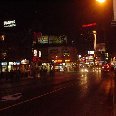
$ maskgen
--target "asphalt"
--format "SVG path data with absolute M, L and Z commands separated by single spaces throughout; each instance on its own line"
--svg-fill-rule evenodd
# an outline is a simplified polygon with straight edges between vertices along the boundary
M 50 77 L 48 74 L 46 77 L 42 78 L 43 77 L 35 77 L 37 78 L 31 77 L 22 77 L 19 79 L 10 80 L 9 78 L 9 80 L 3 79 L 0 80 L 0 93 L 2 95 L 1 93 L 4 92 L 4 91 L 9 89 L 10 90 L 13 88 L 18 87 L 22 87 L 24 85 L 29 85 L 36 81 L 38 82 L 40 87 L 45 86 L 48 84 L 51 84 L 56 85 L 64 82 L 69 81 L 75 78 L 69 75 L 73 73 L 67 73 L 69 74 L 65 73 L 59 73 L 59 72 L 54 74 L 56 75 L 54 77 Z M 114 111 L 114 116 L 116 116 L 116 101 L 115 99 L 113 107 Z M 114 98 L 116 98 L 116 87 L 115 85 L 114 94 Z M 116 79 L 115 82 L 116 84 Z

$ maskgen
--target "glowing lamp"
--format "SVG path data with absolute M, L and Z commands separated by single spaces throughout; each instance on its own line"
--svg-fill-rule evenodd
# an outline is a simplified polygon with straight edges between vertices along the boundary
M 107 0 L 95 0 L 100 3 L 103 3 Z

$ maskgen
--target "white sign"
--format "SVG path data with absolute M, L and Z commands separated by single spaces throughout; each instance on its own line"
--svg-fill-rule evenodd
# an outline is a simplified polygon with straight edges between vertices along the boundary
M 16 26 L 15 20 L 11 20 L 13 21 L 4 21 L 4 27 L 12 27 Z
M 7 65 L 7 62 L 1 62 L 1 65 Z
M 37 56 L 37 50 L 36 49 L 33 51 L 33 55 L 36 56 Z
M 20 62 L 9 62 L 9 65 L 20 65 Z
M 39 57 L 41 57 L 41 51 L 39 51 Z
M 88 54 L 94 54 L 94 51 L 88 51 Z

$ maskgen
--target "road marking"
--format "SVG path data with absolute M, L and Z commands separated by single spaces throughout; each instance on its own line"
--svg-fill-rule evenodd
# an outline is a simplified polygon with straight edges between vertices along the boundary
M 32 98 L 30 99 L 28 99 L 24 101 L 22 101 L 16 104 L 8 106 L 4 108 L 1 108 L 0 111 L 6 110 L 17 106 L 31 101 L 35 100 L 48 95 L 56 92 L 66 88 L 69 87 L 74 86 L 76 84 L 72 84 L 70 85 L 56 89 L 54 90 L 43 94 Z M 12 95 L 17 95 L 15 94 L 14 94 Z
M 1 101 L 14 101 L 20 99 L 22 97 L 22 93 L 15 93 L 15 94 L 4 96 L 1 98 Z

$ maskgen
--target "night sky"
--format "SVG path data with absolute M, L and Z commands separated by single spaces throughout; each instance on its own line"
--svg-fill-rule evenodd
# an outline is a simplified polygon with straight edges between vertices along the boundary
M 37 29 L 46 33 L 77 33 L 78 30 L 82 24 L 88 22 L 88 23 L 93 22 L 91 17 L 92 17 L 90 6 L 93 6 L 87 1 L 89 0 L 61 0 L 63 1 L 57 0 L 53 0 L 55 1 L 49 0 L 47 1 L 43 0 L 33 1 L 33 2 L 24 0 L 26 1 L 14 1 L 8 2 L 8 1 L 0 3 L 0 11 L 1 19 L 4 20 L 16 19 L 18 27 L 24 27 L 24 28 L 33 26 L 35 23 Z
M 44 34 L 65 34 L 68 36 L 69 40 L 73 40 L 76 41 L 77 45 L 81 45 L 83 41 L 80 38 L 80 32 L 82 24 L 84 24 L 96 22 L 97 19 L 96 10 L 95 2 L 92 0 L 37 0 L 39 1 L 32 0 L 34 1 L 28 0 L 12 1 L 10 2 L 5 0 L 4 3 L 2 0 L 0 3 L 0 25 L 2 28 L 3 20 L 10 20 L 15 19 L 16 21 L 17 27 L 16 27 L 18 31 L 21 31 L 30 29 L 34 31 L 40 31 Z M 104 16 L 100 19 L 104 20 Z M 104 14 L 108 16 L 110 15 L 106 14 Z M 106 18 L 109 19 L 109 17 Z

